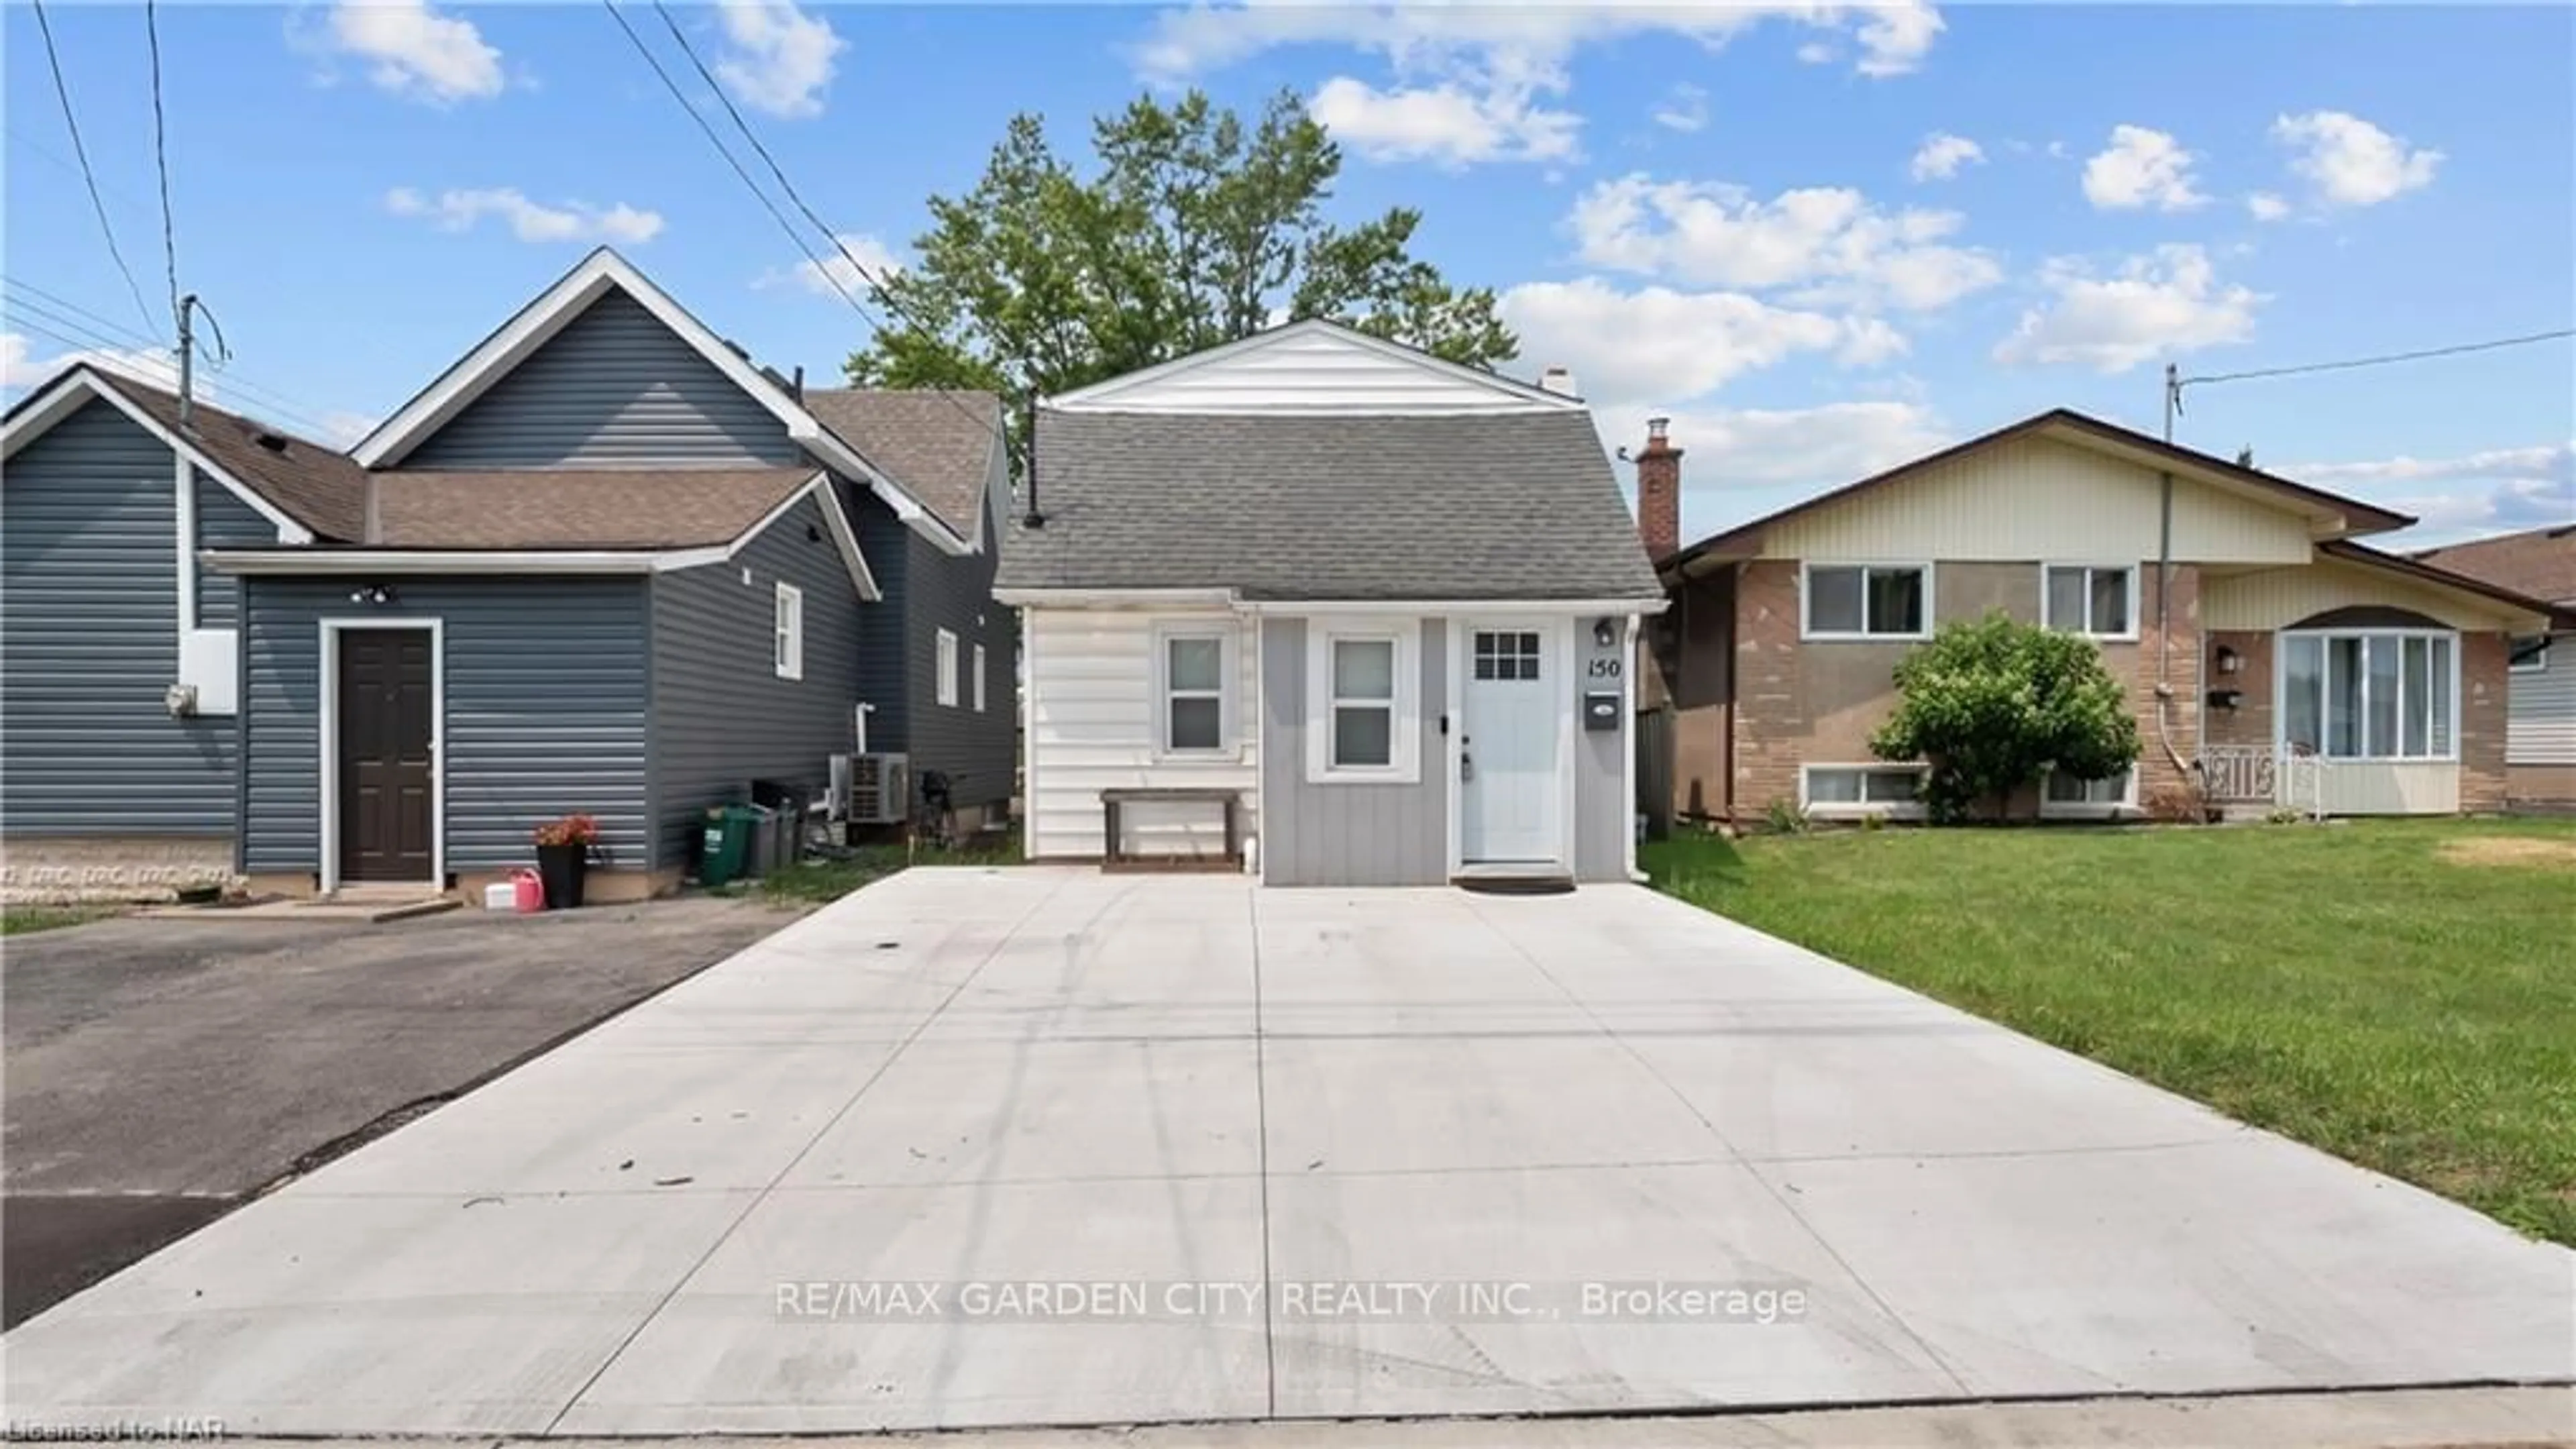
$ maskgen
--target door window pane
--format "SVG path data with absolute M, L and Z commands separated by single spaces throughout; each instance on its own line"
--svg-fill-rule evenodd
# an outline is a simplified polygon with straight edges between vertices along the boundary
M 1869 632 L 1876 634 L 1910 634 L 1921 632 L 1923 615 L 1923 576 L 1921 570 L 1870 570 L 1869 575 Z
M 2328 640 L 2325 692 L 2326 754 L 2337 757 L 2354 757 L 2362 753 L 2362 716 L 2364 643 L 2356 637 L 2338 637 Z
M 1335 640 L 1333 647 L 1333 686 L 1336 699 L 1392 699 L 1394 686 L 1394 642 L 1382 640 Z
M 1863 570 L 1856 568 L 1815 568 L 1808 575 L 1810 631 L 1820 633 L 1858 633 L 1864 630 L 1863 595 Z
M 1388 766 L 1391 762 L 1392 728 L 1392 709 L 1386 706 L 1359 705 L 1355 706 L 1337 706 L 1334 711 L 1333 764 L 1344 767 Z
M 2323 683 L 2322 679 L 2323 641 L 2313 636 L 2294 636 L 2285 640 L 2284 743 L 2314 752 L 2321 743 L 2320 725 Z
M 2400 639 L 2394 636 L 2376 636 L 2366 640 L 2368 680 L 2367 689 L 2367 754 L 2374 757 L 2392 757 L 2399 754 L 2398 726 L 2400 697 Z

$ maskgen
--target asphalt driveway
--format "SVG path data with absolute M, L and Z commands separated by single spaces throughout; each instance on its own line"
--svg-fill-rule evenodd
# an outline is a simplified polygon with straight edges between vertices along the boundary
M 790 917 L 752 901 L 689 899 L 517 919 L 462 911 L 385 925 L 262 920 L 128 918 L 12 938 L 0 956 L 0 1017 L 5 1017 L 5 1077 L 0 1083 L 0 1183 L 7 1197 L 0 1232 L 1 1311 L 10 1325 L 220 1215 L 266 1183 L 397 1116 L 464 1088 L 776 929 Z
M 1259 891 L 1238 880 L 958 869 L 910 871 L 835 904 L 511 1074 L 208 1228 L 19 1329 L 6 1344 L 12 1416 L 39 1425 L 213 1415 L 235 1433 L 648 1434 L 1598 1410 L 2559 1380 L 2576 1371 L 2575 1255 L 1689 907 L 1630 887 L 1520 900 L 1431 891 Z

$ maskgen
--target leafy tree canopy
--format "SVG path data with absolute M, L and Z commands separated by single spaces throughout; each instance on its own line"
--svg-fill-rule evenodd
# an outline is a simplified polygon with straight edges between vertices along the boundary
M 1326 316 L 1465 364 L 1488 367 L 1514 356 L 1518 342 L 1498 319 L 1491 288 L 1458 289 L 1407 249 L 1421 213 L 1402 206 L 1347 229 L 1323 219 L 1342 156 L 1293 91 L 1276 95 L 1251 125 L 1194 90 L 1167 108 L 1146 96 L 1092 126 L 1097 165 L 1087 178 L 1053 151 L 1037 115 L 1015 116 L 976 187 L 962 197 L 932 197 L 933 228 L 915 240 L 918 265 L 882 279 L 896 307 L 865 297 L 883 325 L 872 342 L 849 357 L 845 371 L 856 385 L 984 388 L 1003 394 L 1016 420 L 1032 395 L 1055 394 L 1248 335 L 1279 321 Z
M 1897 666 L 1894 677 L 1901 694 L 1897 710 L 1870 741 L 1881 759 L 1926 761 L 1930 767 L 1922 793 L 1936 820 L 1956 821 L 1982 802 L 1999 818 L 2012 794 L 2053 768 L 2087 780 L 2108 778 L 2133 765 L 2140 750 L 2139 730 L 2120 686 L 2091 640 L 1990 614 L 1978 621 L 1947 624 Z

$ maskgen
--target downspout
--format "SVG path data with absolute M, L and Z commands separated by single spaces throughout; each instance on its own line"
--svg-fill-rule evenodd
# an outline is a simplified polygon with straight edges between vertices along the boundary
M 2174 479 L 2170 469 L 2160 471 L 2160 504 L 2157 606 L 2158 656 L 2155 686 L 2155 723 L 2158 742 L 2177 771 L 2188 780 L 2195 774 L 2192 765 L 2181 757 L 2171 740 L 2170 720 L 2173 691 L 2170 679 L 2170 591 L 2172 576 L 2172 520 Z M 2166 445 L 2173 445 L 2174 421 L 2180 407 L 2182 384 L 2177 366 L 2169 362 L 2165 367 L 2163 435 Z

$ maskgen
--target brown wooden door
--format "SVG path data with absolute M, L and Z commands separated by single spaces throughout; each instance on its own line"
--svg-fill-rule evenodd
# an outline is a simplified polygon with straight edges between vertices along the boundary
M 433 707 L 432 634 L 416 629 L 345 630 L 338 635 L 339 866 L 342 881 L 430 882 L 432 875 L 433 787 L 431 749 Z

